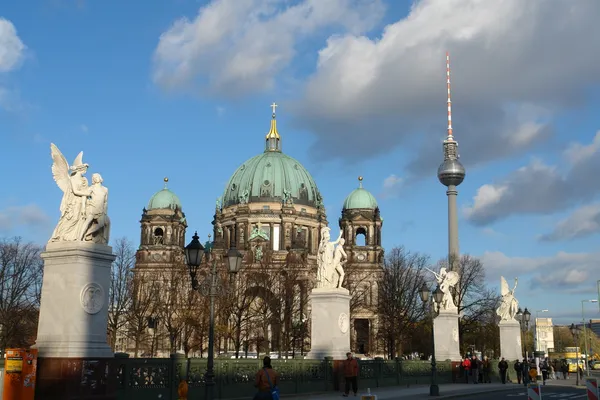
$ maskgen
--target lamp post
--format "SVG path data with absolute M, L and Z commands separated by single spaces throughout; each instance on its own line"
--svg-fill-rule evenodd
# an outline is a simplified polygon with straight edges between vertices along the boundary
M 592 303 L 596 303 L 599 301 L 596 299 L 591 299 L 589 300 L 581 300 L 582 318 L 583 329 L 584 341 L 584 349 L 586 356 L 584 361 L 584 365 L 586 372 L 586 374 L 589 378 L 590 374 L 588 363 L 588 355 L 589 357 L 586 329 L 586 322 L 584 312 L 584 303 L 587 302 Z
M 524 311 L 520 308 L 519 308 L 517 313 L 515 317 L 518 321 L 520 325 L 521 331 L 521 335 L 522 343 L 524 358 L 528 359 L 527 355 L 527 351 L 526 344 L 524 338 L 524 334 L 528 331 L 529 327 L 529 323 L 531 314 L 526 307 Z
M 576 384 L 578 387 L 579 383 L 579 344 L 578 340 L 579 336 L 579 329 L 574 325 L 576 324 L 572 324 L 571 323 L 570 330 L 575 342 L 576 352 Z
M 188 266 L 192 284 L 192 289 L 199 291 L 203 296 L 208 296 L 210 300 L 209 316 L 209 341 L 208 346 L 207 369 L 205 376 L 205 400 L 214 400 L 214 387 L 215 383 L 214 364 L 214 307 L 215 299 L 219 290 L 221 289 L 216 270 L 217 264 L 216 260 L 213 256 L 211 270 L 208 276 L 202 283 L 198 283 L 197 276 L 197 272 L 202 260 L 205 250 L 198 238 L 197 231 L 192 238 L 192 240 L 185 248 L 186 261 Z M 228 269 L 230 274 L 235 275 L 240 269 L 243 255 L 234 247 L 228 250 L 226 257 L 228 262 Z M 206 251 L 206 261 L 210 256 L 210 247 Z
M 424 281 L 419 293 L 421 299 L 425 306 L 429 305 L 429 312 L 432 323 L 432 344 L 431 373 L 430 396 L 439 396 L 439 387 L 437 383 L 437 371 L 435 353 L 435 338 L 433 326 L 433 322 L 435 314 L 439 309 L 439 304 L 442 302 L 444 294 L 438 286 L 433 292 L 433 296 L 429 296 L 431 295 L 428 285 Z

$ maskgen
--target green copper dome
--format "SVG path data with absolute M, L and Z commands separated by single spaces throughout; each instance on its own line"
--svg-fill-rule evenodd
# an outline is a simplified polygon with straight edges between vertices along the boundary
M 270 129 L 265 138 L 265 152 L 250 159 L 238 168 L 229 180 L 222 198 L 222 206 L 226 207 L 238 204 L 269 202 L 280 202 L 288 205 L 295 204 L 317 207 L 322 207 L 322 198 L 312 177 L 304 167 L 297 160 L 282 153 L 281 148 L 281 137 L 277 130 L 275 110 L 277 106 L 274 102 L 271 106 L 273 111 Z
M 368 191 L 362 187 L 362 177 L 359 177 L 359 187 L 350 193 L 346 198 L 343 205 L 343 210 L 352 209 L 376 209 L 378 206 L 377 202 L 374 196 Z
M 173 210 L 177 208 L 182 209 L 180 200 L 177 195 L 168 189 L 167 186 L 168 178 L 165 178 L 165 187 L 153 195 L 148 203 L 147 210 L 160 209 L 173 209 Z
M 234 172 L 227 185 L 223 197 L 223 207 L 242 203 L 261 202 L 285 202 L 288 198 L 295 204 L 317 207 L 321 205 L 321 197 L 317 187 L 311 175 L 297 160 L 278 151 L 267 151 L 246 161 Z

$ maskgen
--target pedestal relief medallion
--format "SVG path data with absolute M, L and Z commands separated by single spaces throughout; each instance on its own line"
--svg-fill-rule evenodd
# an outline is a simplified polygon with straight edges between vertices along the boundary
M 98 313 L 102 308 L 104 304 L 104 290 L 99 284 L 95 283 L 87 283 L 81 291 L 80 298 L 81 305 L 85 312 L 92 315 Z
M 338 324 L 341 332 L 345 334 L 348 332 L 349 328 L 349 319 L 347 314 L 342 312 L 339 316 L 338 320 Z

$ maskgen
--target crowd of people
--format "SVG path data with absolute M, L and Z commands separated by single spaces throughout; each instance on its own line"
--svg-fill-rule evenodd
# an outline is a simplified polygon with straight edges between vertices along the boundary
M 492 370 L 491 362 L 486 355 L 481 359 L 476 355 L 466 356 L 461 363 L 462 374 L 466 383 L 491 383 L 490 377 Z M 550 360 L 547 358 L 539 361 L 539 370 L 541 373 L 541 383 L 545 385 L 548 379 L 570 379 L 569 365 L 563 360 Z M 513 369 L 515 374 L 517 383 L 526 385 L 531 382 L 537 382 L 539 378 L 538 375 L 538 368 L 534 359 L 523 359 L 522 361 L 516 360 L 513 365 Z M 498 369 L 500 377 L 502 383 L 511 382 L 508 362 L 503 357 L 498 364 Z M 582 379 L 583 371 L 579 365 L 578 372 Z

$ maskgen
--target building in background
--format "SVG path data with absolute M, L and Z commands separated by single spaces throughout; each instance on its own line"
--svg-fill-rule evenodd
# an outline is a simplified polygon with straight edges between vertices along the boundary
M 535 339 L 537 343 L 535 347 L 537 351 L 543 351 L 548 355 L 548 349 L 554 349 L 554 334 L 553 327 L 552 318 L 535 318 Z

